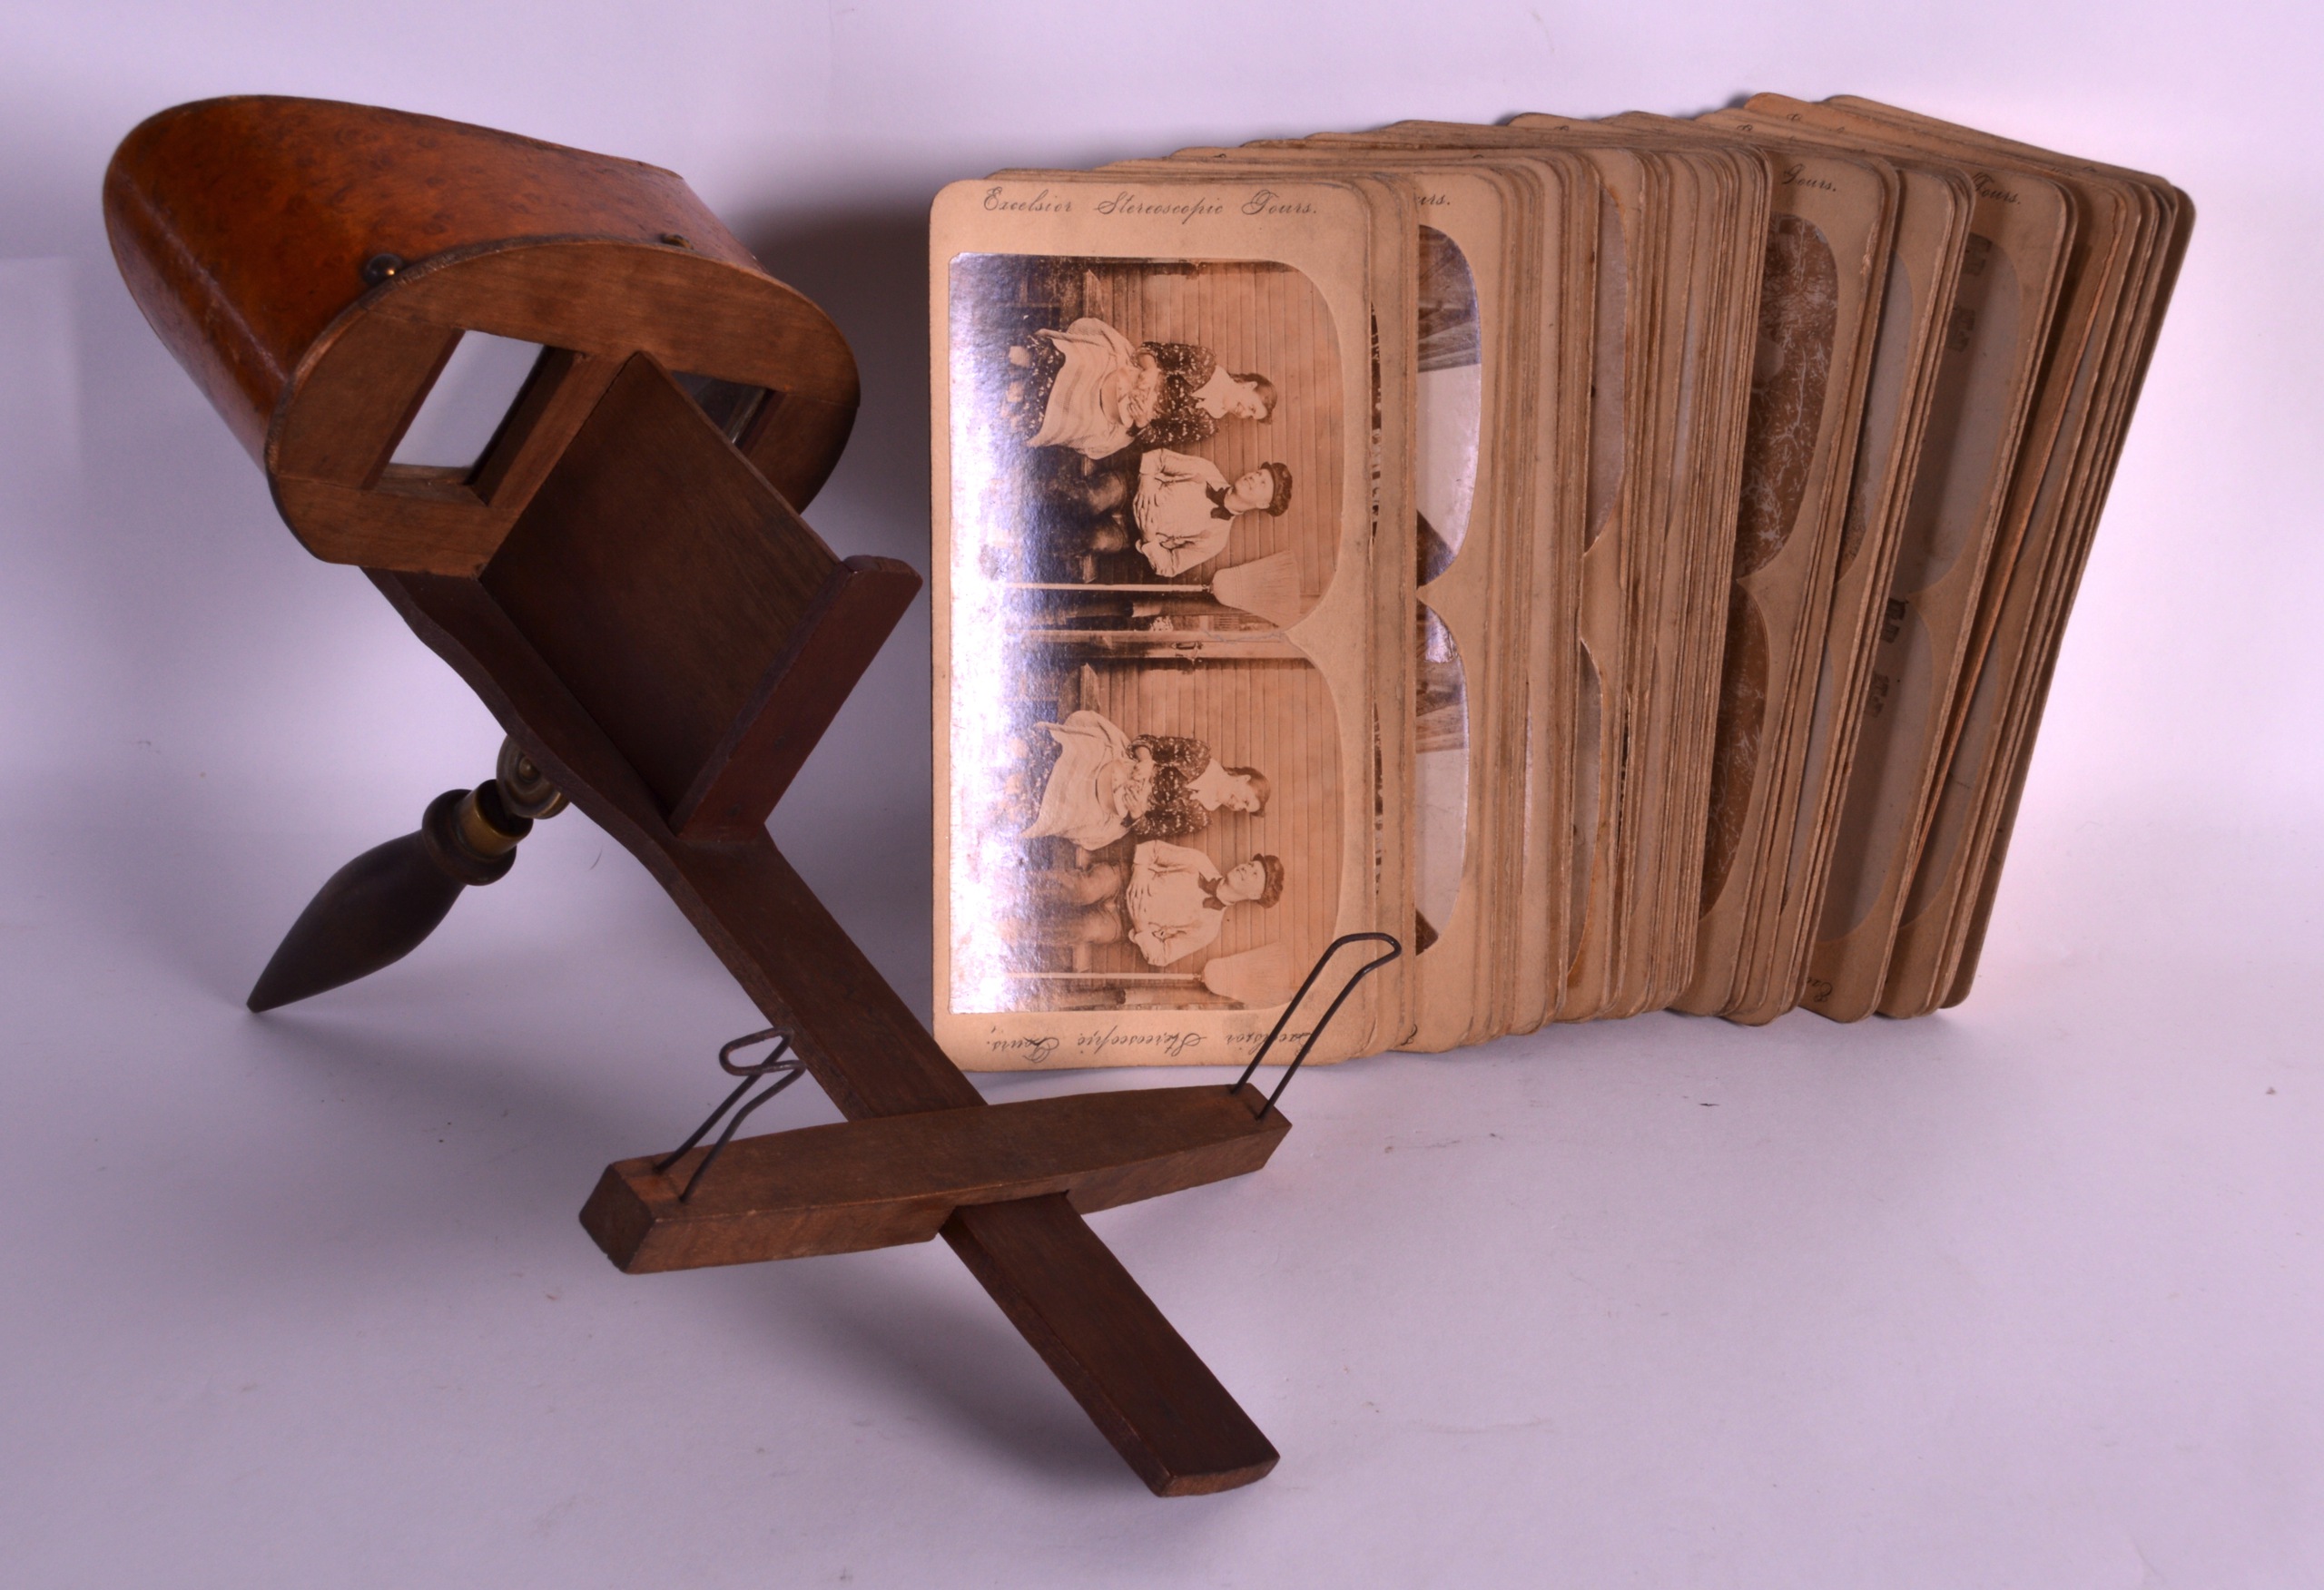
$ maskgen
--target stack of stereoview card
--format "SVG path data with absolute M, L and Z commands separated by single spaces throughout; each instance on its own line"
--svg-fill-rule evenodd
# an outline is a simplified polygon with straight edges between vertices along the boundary
M 1521 117 L 1495 127 L 1418 123 L 1070 172 L 1011 172 L 946 189 L 932 211 L 938 1037 L 965 1067 L 1245 1062 L 1337 935 L 1384 929 L 1412 952 L 1362 984 L 1315 1057 L 1451 1046 L 1563 1022 L 1670 1008 L 1758 1024 L 1798 1005 L 1837 1020 L 1925 1014 L 1967 993 L 2070 605 L 2193 219 L 2171 185 L 1850 98 L 1811 103 L 1766 95 L 1697 119 Z

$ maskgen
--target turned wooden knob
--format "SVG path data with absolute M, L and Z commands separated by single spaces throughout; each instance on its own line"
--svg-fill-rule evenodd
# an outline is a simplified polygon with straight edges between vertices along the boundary
M 247 999 L 252 1012 L 270 1010 L 367 977 L 411 953 L 440 923 L 464 888 L 495 883 L 513 867 L 517 849 L 536 820 L 561 811 L 566 800 L 511 741 L 503 742 L 497 776 L 473 790 L 449 790 L 429 802 L 419 830 L 376 847 L 346 864 L 323 885 L 286 934 Z

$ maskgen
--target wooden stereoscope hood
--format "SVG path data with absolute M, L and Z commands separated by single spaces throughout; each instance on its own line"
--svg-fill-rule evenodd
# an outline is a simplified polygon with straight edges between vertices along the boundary
M 1082 1219 L 1087 1212 L 1258 1169 L 1288 1126 L 1248 1083 L 987 1104 L 776 849 L 764 820 L 920 586 L 901 562 L 835 555 L 799 516 L 837 462 L 858 400 L 855 366 L 842 336 L 817 307 L 772 277 L 672 172 L 423 115 L 300 99 L 234 96 L 164 111 L 127 136 L 105 176 L 104 213 L 119 268 L 150 323 L 263 469 L 285 523 L 316 557 L 359 566 L 420 637 L 473 686 L 508 734 L 498 779 L 438 798 L 419 831 L 357 859 L 317 896 L 251 995 L 254 1009 L 287 1003 L 378 969 L 418 944 L 463 888 L 500 878 L 530 822 L 569 800 L 642 860 L 764 1014 L 778 1059 L 726 1069 L 745 1080 L 812 1074 L 849 1122 L 641 1158 L 606 1168 L 582 1221 L 615 1261 L 632 1272 L 843 1251 L 943 1236 L 1142 1478 L 1161 1495 L 1216 1491 L 1265 1476 L 1277 1453 Z M 475 331 L 543 348 L 492 442 L 472 466 L 421 468 L 391 460 L 461 337 Z

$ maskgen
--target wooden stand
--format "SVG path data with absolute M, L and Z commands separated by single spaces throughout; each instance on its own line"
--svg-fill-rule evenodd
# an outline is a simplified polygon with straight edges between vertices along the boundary
M 1279 1111 L 1259 1115 L 1265 1098 L 1254 1089 L 1209 1086 L 1050 1097 L 969 1111 L 947 1110 L 881 1117 L 738 1141 L 718 1162 L 718 1174 L 691 1184 L 708 1151 L 692 1148 L 667 1164 L 645 1157 L 610 1165 L 582 1212 L 582 1223 L 625 1272 L 640 1273 L 852 1251 L 931 1240 L 956 1209 L 1063 1193 L 1078 1212 L 1087 1213 L 1257 1170 L 1270 1156 L 1289 1125 Z
M 851 1123 L 737 1142 L 689 1200 L 677 1196 L 703 1150 L 657 1173 L 647 1160 L 609 1166 L 582 1219 L 615 1262 L 634 1272 L 850 1251 L 943 1236 L 1146 1483 L 1163 1496 L 1220 1491 L 1265 1476 L 1278 1454 L 1083 1221 L 1083 1212 L 1258 1169 L 1288 1127 L 1251 1089 L 1211 1086 L 988 1105 L 776 850 L 764 820 L 920 586 L 910 567 L 885 558 L 838 558 L 797 515 L 836 460 L 855 401 L 855 370 L 842 339 L 814 306 L 773 280 L 670 172 L 433 119 L 319 102 L 244 97 L 178 107 L 128 137 L 106 175 L 106 221 L 123 274 L 151 322 L 264 466 L 287 523 L 317 556 L 359 564 L 419 636 L 470 683 L 540 773 L 646 865 Z M 475 329 L 541 343 L 539 363 L 492 444 L 471 467 L 415 470 L 389 459 L 461 334 Z M 680 381 L 743 391 L 749 422 L 722 427 Z

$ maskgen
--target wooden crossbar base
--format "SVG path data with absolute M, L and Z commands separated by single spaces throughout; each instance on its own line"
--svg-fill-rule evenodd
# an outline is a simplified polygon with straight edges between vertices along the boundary
M 866 1119 L 739 1140 L 730 1144 L 688 1200 L 680 1197 L 709 1151 L 695 1147 L 658 1173 L 655 1158 L 630 1159 L 609 1165 L 581 1213 L 582 1225 L 625 1273 L 644 1273 L 846 1252 L 931 1240 L 959 1207 L 1064 1192 L 1075 1212 L 1087 1213 L 1256 1171 L 1265 1164 L 1290 1125 L 1279 1111 L 1259 1117 L 1265 1096 L 1255 1088 L 1210 1085 L 1081 1094 Z
M 697 841 L 674 834 L 657 800 L 478 581 L 373 571 L 373 578 L 417 633 L 468 681 L 552 781 L 645 865 L 853 1124 L 940 1111 L 979 1115 L 991 1110 L 761 830 Z M 1065 1192 L 957 1206 L 940 1232 L 1138 1477 L 1158 1496 L 1206 1494 L 1255 1482 L 1274 1467 L 1277 1450 L 1090 1228 Z

